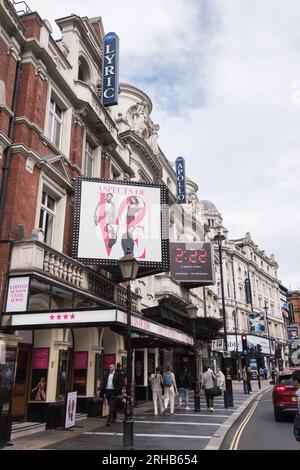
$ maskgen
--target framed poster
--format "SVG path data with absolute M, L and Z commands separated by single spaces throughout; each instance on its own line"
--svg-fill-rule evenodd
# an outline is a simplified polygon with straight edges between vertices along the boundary
M 76 426 L 75 425 L 76 416 L 77 398 L 77 392 L 71 392 L 67 393 L 66 405 L 65 416 L 65 429 Z
M 27 305 L 29 282 L 29 277 L 15 277 L 9 279 L 9 282 L 7 295 L 6 310 L 8 312 L 12 312 L 27 311 Z
M 73 246 L 73 257 L 86 264 L 99 264 L 112 271 L 118 271 L 118 260 L 126 254 L 129 250 L 140 263 L 139 276 L 143 276 L 148 269 L 151 273 L 169 271 L 169 257 L 167 189 L 165 185 L 130 182 L 92 178 L 75 178 L 75 200 Z
M 76 391 L 80 395 L 86 395 L 87 378 L 88 360 L 88 354 L 87 350 L 82 352 L 74 352 L 73 361 L 73 390 Z
M 60 350 L 59 353 L 59 363 L 57 380 L 57 384 L 56 399 L 59 400 L 63 400 L 65 397 L 68 385 L 68 380 L 69 358 L 69 351 L 67 350 Z
M 171 276 L 174 280 L 193 285 L 193 287 L 204 285 L 211 285 L 215 283 L 215 273 L 213 259 L 213 251 L 211 243 L 195 243 L 175 242 L 170 244 L 170 262 Z
M 35 401 L 46 401 L 47 383 L 48 370 L 49 362 L 49 348 L 33 348 L 32 365 L 31 385 L 30 392 L 30 400 Z
M 116 355 L 114 354 L 104 354 L 103 357 L 103 371 L 109 370 L 109 366 L 112 364 L 116 365 Z

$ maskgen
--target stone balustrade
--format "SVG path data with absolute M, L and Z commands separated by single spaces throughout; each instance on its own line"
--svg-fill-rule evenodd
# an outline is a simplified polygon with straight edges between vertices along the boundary
M 90 268 L 38 241 L 23 241 L 13 243 L 10 271 L 10 274 L 40 273 L 75 289 L 85 290 L 87 294 L 90 294 L 112 303 L 119 307 L 126 308 L 127 304 L 127 292 L 125 288 L 111 281 Z M 138 312 L 141 310 L 140 301 L 140 297 L 132 292 L 132 310 Z

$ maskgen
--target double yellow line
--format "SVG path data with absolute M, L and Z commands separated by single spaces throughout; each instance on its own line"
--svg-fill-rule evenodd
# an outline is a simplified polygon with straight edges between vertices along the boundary
M 236 433 L 235 434 L 230 446 L 229 450 L 238 450 L 238 447 L 241 436 L 246 426 L 250 420 L 255 410 L 259 403 L 259 400 L 262 398 L 263 394 L 261 394 L 257 399 L 250 409 L 245 418 L 240 425 Z

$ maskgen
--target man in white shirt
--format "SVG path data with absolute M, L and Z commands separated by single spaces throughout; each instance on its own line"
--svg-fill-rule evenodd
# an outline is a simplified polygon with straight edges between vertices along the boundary
M 123 377 L 121 373 L 115 369 L 115 365 L 111 364 L 108 371 L 105 371 L 103 378 L 102 387 L 102 395 L 106 395 L 108 401 L 109 407 L 109 415 L 107 418 L 107 425 L 109 425 L 116 420 L 116 407 L 115 403 L 116 399 L 116 396 L 120 394 L 123 386 Z

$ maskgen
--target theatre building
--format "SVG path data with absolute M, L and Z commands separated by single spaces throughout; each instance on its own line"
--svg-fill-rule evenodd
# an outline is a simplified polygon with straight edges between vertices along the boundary
M 9 1 L 0 0 L 0 163 L 1 169 L 0 192 L 0 290 L 1 312 L 0 347 L 1 413 L 8 409 L 12 389 L 12 414 L 14 420 L 45 421 L 51 404 L 63 402 L 68 391 L 78 391 L 78 411 L 85 411 L 88 399 L 98 395 L 103 370 L 111 363 L 119 363 L 126 370 L 126 285 L 115 278 L 106 266 L 81 262 L 72 255 L 74 236 L 73 226 L 75 201 L 74 182 L 77 177 L 109 179 L 114 183 L 156 185 L 168 188 L 170 211 L 166 220 L 171 240 L 196 241 L 204 240 L 196 184 L 190 180 L 187 184 L 188 202 L 180 206 L 175 204 L 176 182 L 175 172 L 156 142 L 158 127 L 151 119 L 152 103 L 146 94 L 129 84 L 120 84 L 119 106 L 104 108 L 100 101 L 102 48 L 104 33 L 101 18 L 81 18 L 75 15 L 57 20 L 62 39 L 54 40 L 49 22 L 27 9 L 19 13 Z M 154 269 L 151 276 L 147 273 L 132 283 L 133 368 L 137 399 L 149 399 L 148 376 L 158 364 L 164 367 L 170 362 L 177 372 L 186 364 L 192 371 L 194 354 L 198 355 L 200 372 L 203 361 L 208 360 L 207 342 L 215 337 L 221 325 L 219 311 L 214 319 L 207 315 L 201 288 L 190 289 L 172 280 L 168 272 Z M 197 321 L 194 336 L 191 319 Z

